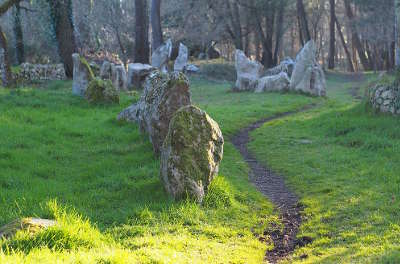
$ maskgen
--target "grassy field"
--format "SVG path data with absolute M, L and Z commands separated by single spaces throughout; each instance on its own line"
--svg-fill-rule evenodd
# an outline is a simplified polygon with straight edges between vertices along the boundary
M 59 225 L 33 236 L 22 232 L 12 239 L 0 241 L 0 263 L 189 263 L 262 263 L 267 245 L 257 239 L 270 224 L 278 221 L 271 204 L 248 183 L 248 167 L 227 139 L 225 153 L 219 176 L 213 183 L 203 205 L 199 205 L 186 201 L 177 203 L 168 198 L 163 190 L 159 177 L 159 161 L 153 156 L 152 148 L 145 135 L 140 135 L 137 125 L 117 122 L 115 118 L 119 111 L 138 98 L 123 96 L 121 106 L 90 106 L 82 99 L 71 95 L 71 82 L 56 82 L 42 88 L 21 88 L 11 91 L 0 88 L 0 226 L 18 218 L 31 216 L 57 219 Z M 193 101 L 219 122 L 226 139 L 241 128 L 258 119 L 301 107 L 320 100 L 296 95 L 231 93 L 229 83 L 192 79 Z
M 330 100 L 325 105 L 314 110 L 267 124 L 252 134 L 253 141 L 250 147 L 258 158 L 286 176 L 287 182 L 296 191 L 305 207 L 305 221 L 301 229 L 301 235 L 313 237 L 313 243 L 296 251 L 290 263 L 400 263 L 400 130 L 400 119 L 391 116 L 376 114 L 366 108 L 365 104 L 359 101 L 354 101 L 350 94 L 353 88 L 362 85 L 357 78 L 341 75 L 331 74 L 328 79 Z

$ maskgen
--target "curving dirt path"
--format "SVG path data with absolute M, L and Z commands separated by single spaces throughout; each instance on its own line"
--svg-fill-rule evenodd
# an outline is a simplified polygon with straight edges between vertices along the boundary
M 310 238 L 304 237 L 297 240 L 297 234 L 302 221 L 301 216 L 302 207 L 299 205 L 297 196 L 287 188 L 283 178 L 254 158 L 248 149 L 248 144 L 250 141 L 249 133 L 259 128 L 264 124 L 284 117 L 306 111 L 316 107 L 316 105 L 309 105 L 299 110 L 288 112 L 276 115 L 272 117 L 260 120 L 243 129 L 232 138 L 232 142 L 239 151 L 244 159 L 248 164 L 251 169 L 250 179 L 260 192 L 270 199 L 280 212 L 281 221 L 284 225 L 283 231 L 278 227 L 274 228 L 274 231 L 265 233 L 265 235 L 269 235 L 273 241 L 274 245 L 274 249 L 266 253 L 266 259 L 271 263 L 275 263 L 291 254 L 297 246 L 303 246 L 311 242 Z

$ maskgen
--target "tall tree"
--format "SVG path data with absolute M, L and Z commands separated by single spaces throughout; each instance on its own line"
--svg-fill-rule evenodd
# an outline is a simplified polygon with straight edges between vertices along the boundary
M 311 40 L 311 37 L 308 25 L 307 15 L 305 10 L 303 0 L 297 0 L 297 12 L 299 23 L 299 28 L 301 37 L 301 41 L 303 45 L 307 42 Z
M 154 51 L 163 44 L 163 34 L 161 24 L 161 0 L 152 0 L 151 11 L 151 16 L 152 36 L 152 51 Z
M 335 11 L 335 0 L 329 0 L 330 6 L 330 30 L 330 39 L 329 43 L 330 43 L 329 47 L 328 64 L 328 69 L 334 69 L 335 67 L 335 41 L 336 43 L 335 36 L 335 22 L 336 18 Z
M 369 60 L 366 54 L 367 51 L 365 49 L 359 37 L 359 35 L 355 24 L 354 23 L 354 16 L 350 2 L 350 0 L 344 0 L 345 10 L 346 10 L 346 14 L 350 22 L 350 29 L 352 36 L 352 40 L 355 48 L 362 64 L 364 68 L 364 70 L 371 70 L 372 68 Z
M 8 44 L 7 38 L 4 32 L 2 27 L 0 25 L 0 44 L 3 49 L 4 53 L 4 72 L 2 78 L 3 87 L 4 86 L 9 87 L 14 85 L 14 80 L 12 76 L 11 70 L 11 66 L 9 57 Z M 4 14 L 11 8 L 15 5 L 20 3 L 23 0 L 7 0 L 0 5 L 0 17 Z
M 147 0 L 135 0 L 135 17 L 136 22 L 135 29 L 135 49 L 134 60 L 136 63 L 140 63 L 149 64 L 149 46 L 148 25 L 149 27 L 148 19 L 148 15 Z
M 71 0 L 47 0 L 50 7 L 50 11 L 52 19 L 52 23 L 56 38 L 58 46 L 58 52 L 64 65 L 67 77 L 73 77 L 73 65 L 72 54 L 77 51 L 75 40 L 73 19 L 72 8 L 72 4 Z
M 21 19 L 21 8 L 19 3 L 18 2 L 15 6 L 14 15 L 14 23 L 13 27 L 16 43 L 16 59 L 18 64 L 24 63 L 25 59 L 25 51 L 24 46 L 23 33 Z
M 395 64 L 396 68 L 400 68 L 400 38 L 399 34 L 400 10 L 400 0 L 394 0 L 395 12 Z

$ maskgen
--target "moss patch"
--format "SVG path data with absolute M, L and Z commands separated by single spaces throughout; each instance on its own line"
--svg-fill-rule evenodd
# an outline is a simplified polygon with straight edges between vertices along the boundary
M 92 104 L 100 104 L 104 103 L 106 104 L 115 103 L 119 103 L 119 94 L 118 92 L 110 80 L 106 80 L 104 81 L 98 78 L 96 78 L 91 81 L 90 82 L 87 89 L 85 94 L 88 101 Z

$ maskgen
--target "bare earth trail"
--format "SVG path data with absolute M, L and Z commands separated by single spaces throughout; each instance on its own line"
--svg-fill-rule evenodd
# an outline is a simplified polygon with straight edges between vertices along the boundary
M 304 246 L 312 241 L 308 238 L 297 239 L 297 235 L 301 222 L 301 212 L 302 208 L 298 202 L 298 198 L 285 184 L 283 177 L 266 167 L 251 154 L 248 148 L 248 144 L 250 140 L 249 134 L 253 131 L 259 128 L 264 124 L 281 118 L 310 110 L 317 105 L 309 105 L 299 110 L 288 112 L 276 115 L 272 117 L 260 120 L 243 129 L 233 137 L 232 142 L 240 152 L 242 156 L 249 166 L 251 170 L 250 177 L 251 182 L 255 185 L 260 192 L 270 199 L 270 200 L 280 211 L 280 216 L 281 220 L 284 225 L 283 232 L 279 231 L 279 227 L 274 228 L 277 230 L 264 234 L 270 236 L 274 244 L 274 249 L 266 253 L 266 259 L 271 263 L 275 263 L 291 254 L 297 246 Z
M 300 110 L 288 112 L 276 115 L 272 117 L 260 120 L 239 131 L 232 139 L 232 143 L 240 152 L 242 156 L 249 166 L 251 170 L 249 178 L 256 188 L 272 202 L 280 212 L 281 221 L 284 226 L 283 231 L 277 226 L 273 232 L 267 232 L 263 235 L 269 235 L 274 242 L 274 248 L 266 253 L 266 260 L 272 263 L 276 263 L 290 255 L 294 251 L 296 247 L 302 247 L 313 241 L 308 237 L 297 238 L 297 234 L 299 230 L 302 221 L 301 212 L 303 209 L 299 202 L 298 198 L 285 184 L 284 178 L 267 167 L 257 160 L 249 151 L 248 146 L 251 140 L 249 134 L 253 131 L 259 128 L 266 123 L 313 109 L 319 107 L 319 105 L 313 104 L 304 107 Z M 348 91 L 349 96 L 356 100 L 361 100 L 359 93 L 361 83 L 366 81 L 364 74 L 352 74 L 347 76 L 343 83 L 352 83 L 353 85 Z

